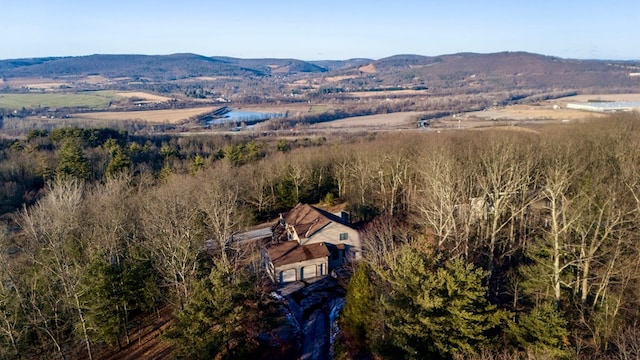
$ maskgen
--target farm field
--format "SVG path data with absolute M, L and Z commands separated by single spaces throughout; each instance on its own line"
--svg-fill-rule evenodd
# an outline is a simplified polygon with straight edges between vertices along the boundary
M 315 124 L 309 126 L 310 129 L 329 129 L 334 130 L 339 128 L 342 129 L 357 129 L 359 130 L 375 128 L 388 128 L 392 129 L 401 128 L 416 128 L 417 118 L 423 113 L 413 111 L 415 112 L 399 112 L 387 114 L 382 114 L 363 116 L 351 117 L 333 121 Z
M 80 114 L 72 117 L 75 119 L 101 120 L 120 121 L 118 120 L 127 121 L 135 120 L 148 123 L 167 124 L 178 124 L 187 120 L 188 118 L 211 112 L 219 108 L 219 106 L 215 106 L 213 107 L 204 107 L 181 109 L 160 110 L 138 111 L 116 112 L 101 112 Z
M 0 108 L 13 109 L 20 109 L 24 108 L 31 109 L 40 107 L 45 108 L 74 107 L 105 108 L 109 106 L 110 102 L 118 98 L 117 92 L 111 91 L 87 91 L 89 92 L 71 93 L 39 93 L 17 94 L 0 94 Z
M 173 99 L 168 97 L 152 94 L 144 92 L 138 92 L 140 91 L 136 92 L 117 92 L 116 95 L 121 97 L 132 98 L 143 99 L 141 100 L 160 102 L 165 102 Z
M 552 105 L 547 104 L 545 105 L 516 105 L 487 109 L 488 110 L 465 113 L 460 116 L 461 121 L 473 121 L 474 119 L 491 120 L 529 121 L 540 120 L 554 120 L 558 121 L 569 120 L 575 120 L 587 118 L 596 115 L 602 116 L 602 114 L 588 114 L 583 111 L 568 109 L 561 107 L 554 109 Z
M 332 82 L 336 82 L 344 80 L 353 79 L 358 77 L 358 75 L 341 75 L 339 76 L 330 76 L 323 79 L 326 81 L 332 83 Z
M 39 78 L 28 77 L 10 78 L 0 83 L 15 88 L 20 88 L 39 89 L 49 91 L 54 91 L 67 88 L 76 88 L 80 85 L 85 84 L 108 84 L 117 81 L 127 80 L 125 79 L 118 79 L 116 78 L 110 79 L 104 76 L 98 75 L 89 75 L 85 76 L 66 76 L 54 78 L 38 77 Z
M 23 77 L 19 78 L 9 78 L 2 82 L 2 84 L 15 88 L 22 88 L 41 89 L 48 90 L 58 88 L 62 86 L 67 87 L 72 87 L 71 82 L 62 79 L 44 78 L 38 78 Z
M 568 103 L 596 101 L 607 101 L 630 102 L 640 101 L 640 94 L 590 94 L 588 95 L 578 95 L 547 101 L 532 105 L 514 105 L 503 107 L 492 108 L 482 111 L 472 112 L 461 114 L 456 119 L 448 118 L 442 123 L 448 123 L 452 126 L 456 126 L 459 120 L 462 127 L 468 127 L 472 125 L 477 125 L 482 126 L 478 121 L 484 122 L 487 127 L 487 121 L 533 122 L 566 122 L 577 121 L 588 118 L 600 118 L 606 116 L 605 114 L 589 112 L 565 108 Z

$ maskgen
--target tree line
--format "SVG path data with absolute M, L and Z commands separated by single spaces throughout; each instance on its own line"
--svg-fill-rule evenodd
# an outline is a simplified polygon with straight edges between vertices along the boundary
M 380 174 L 380 195 L 387 193 L 376 205 L 384 213 L 366 226 L 364 263 L 358 268 L 350 285 L 343 317 L 345 332 L 345 353 L 389 357 L 402 352 L 408 358 L 420 358 L 428 355 L 439 358 L 625 358 L 636 356 L 638 307 L 637 299 L 639 254 L 636 242 L 638 207 L 638 183 L 637 114 L 628 118 L 568 127 L 540 129 L 535 132 L 510 129 L 445 136 L 415 147 L 416 152 L 399 157 Z
M 262 272 L 257 249 L 229 243 L 232 234 L 287 210 L 299 202 L 345 201 L 355 221 L 363 226 L 364 262 L 354 265 L 341 322 L 343 332 L 334 352 L 336 357 L 420 358 L 428 355 L 441 358 L 604 358 L 632 354 L 638 343 L 638 276 L 637 217 L 640 213 L 638 118 L 635 114 L 598 121 L 532 129 L 508 128 L 478 131 L 398 133 L 319 141 L 210 137 L 141 137 L 104 129 L 71 129 L 30 133 L 27 139 L 3 143 L 0 174 L 15 183 L 13 203 L 5 209 L 6 225 L 1 233 L 0 358 L 56 357 L 60 358 L 95 357 L 100 345 L 122 346 L 136 339 L 133 330 L 144 325 L 145 318 L 168 306 L 175 314 L 166 337 L 177 357 L 254 357 L 268 346 L 260 340 L 283 320 L 279 305 L 269 294 L 272 288 Z

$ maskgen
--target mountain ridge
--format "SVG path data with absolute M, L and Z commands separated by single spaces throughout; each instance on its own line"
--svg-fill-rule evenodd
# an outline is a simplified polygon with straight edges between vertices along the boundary
M 483 91 L 489 81 L 494 89 L 503 86 L 507 88 L 591 88 L 604 86 L 610 88 L 616 85 L 627 88 L 640 86 L 640 77 L 631 77 L 630 74 L 640 72 L 640 61 L 592 60 L 568 59 L 526 52 L 471 53 L 464 52 L 432 56 L 409 54 L 399 54 L 375 60 L 359 58 L 343 60 L 327 60 L 307 61 L 295 59 L 266 58 L 250 59 L 221 56 L 207 56 L 190 53 L 180 53 L 164 55 L 118 54 L 95 54 L 91 55 L 0 60 L 0 78 L 5 79 L 25 77 L 51 78 L 73 76 L 101 75 L 108 78 L 125 78 L 137 81 L 166 82 L 211 77 L 269 78 L 294 76 L 298 79 L 310 79 L 329 78 L 336 87 L 343 88 L 418 87 L 458 88 L 462 86 L 472 91 Z

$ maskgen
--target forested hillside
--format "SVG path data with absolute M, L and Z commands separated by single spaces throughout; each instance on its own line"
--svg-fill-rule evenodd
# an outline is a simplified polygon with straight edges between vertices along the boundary
M 321 72 L 326 70 L 316 65 L 293 59 L 241 59 L 225 57 L 209 57 L 193 54 L 151 55 L 105 55 L 97 54 L 87 56 L 33 59 L 4 60 L 0 61 L 0 74 L 6 78 L 21 77 L 54 77 L 76 75 L 100 75 L 111 78 L 124 77 L 141 77 L 156 81 L 174 80 L 202 76 L 261 76 L 270 75 L 274 67 L 286 67 L 285 72 Z
M 230 235 L 271 219 L 301 202 L 330 204 L 343 201 L 363 232 L 363 261 L 350 267 L 354 273 L 347 287 L 346 304 L 339 321 L 342 331 L 333 349 L 337 359 L 383 358 L 510 359 L 637 358 L 640 344 L 640 298 L 640 252 L 636 242 L 640 212 L 640 117 L 633 113 L 590 122 L 524 129 L 516 127 L 472 131 L 408 132 L 294 140 L 213 136 L 133 136 L 123 131 L 72 128 L 30 132 L 27 139 L 4 141 L 0 150 L 3 220 L 0 242 L 0 358 L 102 358 L 138 342 L 139 330 L 167 311 L 173 314 L 162 329 L 163 356 L 185 358 L 297 358 L 296 344 L 279 338 L 288 322 L 261 265 L 258 246 L 232 244 Z
M 607 61 L 566 59 L 523 52 L 502 52 L 487 54 L 465 53 L 429 57 L 414 55 L 397 55 L 371 62 L 368 67 L 336 70 L 336 74 L 346 76 L 359 76 L 352 78 L 347 78 L 338 82 L 342 87 L 357 88 L 374 88 L 379 85 L 402 87 L 423 85 L 436 92 L 461 93 L 473 94 L 484 91 L 509 90 L 542 90 L 549 91 L 563 89 L 578 89 L 583 92 L 598 91 L 594 89 L 613 89 L 632 88 L 638 86 L 636 79 L 630 77 L 629 73 L 637 70 L 638 62 L 611 62 Z
M 274 81 L 278 84 L 290 84 L 281 90 L 303 87 L 333 87 L 344 92 L 386 88 L 391 89 L 408 89 L 414 87 L 445 90 L 449 93 L 475 93 L 479 91 L 514 90 L 570 90 L 595 91 L 605 89 L 629 89 L 638 87 L 638 80 L 628 76 L 640 68 L 638 61 L 614 61 L 566 59 L 523 52 L 501 52 L 487 54 L 465 53 L 435 56 L 407 55 L 397 55 L 376 60 L 365 59 L 310 61 L 294 59 L 246 59 L 218 56 L 211 57 L 194 54 L 146 55 L 107 55 L 99 54 L 84 56 L 0 60 L 0 75 L 1 79 L 26 78 L 55 78 L 63 80 L 70 76 L 82 77 L 99 75 L 113 80 L 129 78 L 116 85 L 121 88 L 139 87 L 141 82 L 146 83 L 149 89 L 168 86 L 167 82 L 185 82 L 193 86 L 192 81 L 208 83 L 221 82 L 250 87 L 244 91 L 257 87 L 275 90 Z M 239 79 L 247 80 L 248 84 L 238 84 Z

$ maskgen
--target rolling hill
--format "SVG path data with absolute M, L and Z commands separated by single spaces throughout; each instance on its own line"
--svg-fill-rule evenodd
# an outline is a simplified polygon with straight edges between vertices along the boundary
M 227 57 L 212 57 L 212 59 L 222 61 L 228 64 L 258 71 L 264 74 L 295 73 L 316 73 L 329 71 L 327 69 L 312 63 L 295 59 L 246 59 Z
M 339 70 L 347 68 L 353 68 L 353 67 L 366 65 L 370 63 L 375 60 L 363 58 L 354 58 L 356 59 L 340 60 L 324 60 L 308 61 L 311 63 L 331 71 Z
M 501 88 L 506 90 L 513 89 L 551 89 L 628 88 L 640 88 L 640 78 L 629 76 L 634 72 L 639 72 L 640 62 L 566 59 L 523 52 L 502 52 L 489 54 L 463 53 L 431 57 L 416 55 L 397 55 L 373 61 L 369 63 L 335 71 L 336 75 L 346 77 L 342 82 L 342 86 L 352 86 L 356 84 L 360 87 L 425 85 L 430 88 L 449 89 L 466 88 L 469 92 Z
M 244 59 L 228 57 L 209 57 L 193 54 L 151 55 L 96 55 L 87 56 L 0 60 L 0 75 L 5 78 L 26 77 L 47 77 L 101 75 L 110 78 L 126 77 L 143 78 L 155 81 L 161 81 L 181 79 L 202 76 L 265 76 L 286 73 L 319 73 L 328 71 L 327 69 L 312 63 L 294 59 Z
M 240 63 L 193 54 L 173 54 L 171 55 L 93 55 L 76 57 L 6 60 L 0 61 L 0 75 L 6 78 L 23 77 L 53 77 L 77 75 L 100 75 L 110 78 L 126 77 L 150 79 L 155 81 L 172 80 L 200 76 L 261 76 L 267 74 L 261 70 L 244 67 Z
M 629 75 L 640 72 L 640 62 L 566 59 L 523 52 L 502 52 L 489 54 L 465 53 L 437 56 L 397 55 L 377 60 L 363 59 L 312 61 L 305 61 L 294 59 L 246 59 L 218 56 L 210 57 L 194 54 L 150 55 L 91 55 L 87 56 L 0 60 L 0 77 L 5 79 L 26 77 L 55 78 L 75 76 L 100 75 L 109 78 L 124 78 L 157 82 L 176 81 L 201 77 L 220 77 L 261 78 L 268 79 L 283 75 L 296 75 L 297 79 L 305 78 L 317 80 L 322 77 L 331 77 L 335 81 L 330 85 L 346 89 L 410 88 L 416 87 L 468 93 L 497 90 L 531 89 L 639 89 L 640 77 Z

